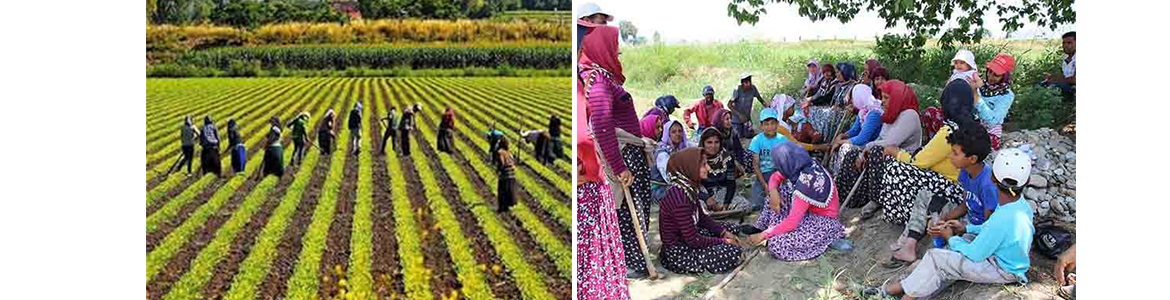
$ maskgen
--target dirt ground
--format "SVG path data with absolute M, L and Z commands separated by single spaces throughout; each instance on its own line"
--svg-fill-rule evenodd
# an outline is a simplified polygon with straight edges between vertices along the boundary
M 878 285 L 890 278 L 897 281 L 909 274 L 908 268 L 886 269 L 879 264 L 889 258 L 889 244 L 896 240 L 903 228 L 886 222 L 879 215 L 864 222 L 858 217 L 862 210 L 845 208 L 840 215 L 846 229 L 846 239 L 852 241 L 854 249 L 849 252 L 829 251 L 815 259 L 803 262 L 785 262 L 775 259 L 763 248 L 757 248 L 760 252 L 724 287 L 714 292 L 712 299 L 865 299 L 861 294 L 862 288 Z M 665 275 L 664 279 L 652 280 L 641 279 L 628 281 L 632 299 L 700 299 L 729 274 L 705 274 L 690 276 L 669 272 L 661 266 L 658 255 L 661 244 L 658 233 L 659 206 L 655 204 L 651 207 L 650 242 L 651 256 L 660 276 Z M 1062 299 L 1055 293 L 1058 286 L 1050 272 L 1055 261 L 1033 252 L 1031 269 L 1026 273 L 1030 283 L 1026 285 L 973 284 L 968 282 L 956 282 L 931 299 Z M 930 246 L 925 238 L 918 246 L 919 258 Z M 753 214 L 745 219 L 744 224 L 753 224 L 759 214 Z M 1075 231 L 1076 224 L 1061 224 Z M 740 220 L 722 220 L 736 223 Z

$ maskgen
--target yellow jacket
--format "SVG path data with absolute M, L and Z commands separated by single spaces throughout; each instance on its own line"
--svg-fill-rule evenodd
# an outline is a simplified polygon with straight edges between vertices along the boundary
M 948 126 L 943 126 L 926 145 L 922 147 L 916 155 L 912 156 L 904 150 L 901 150 L 895 158 L 899 161 L 910 164 L 920 168 L 933 171 L 955 182 L 958 182 L 957 178 L 960 171 L 949 161 L 949 154 L 952 152 L 950 144 L 946 140 L 952 129 Z

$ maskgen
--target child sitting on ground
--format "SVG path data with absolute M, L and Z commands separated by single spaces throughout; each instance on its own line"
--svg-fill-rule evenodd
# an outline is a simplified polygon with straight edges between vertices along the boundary
M 929 215 L 942 213 L 940 220 L 944 221 L 955 220 L 967 216 L 965 224 L 982 225 L 998 205 L 998 193 L 987 167 L 984 161 L 991 151 L 989 134 L 980 127 L 966 127 L 950 134 L 946 139 L 952 148 L 949 157 L 950 163 L 959 169 L 958 181 L 965 192 L 963 198 L 965 206 L 952 202 L 930 190 L 924 189 L 918 192 L 911 214 L 899 243 L 901 247 L 893 255 L 895 260 L 912 261 L 916 258 L 918 241 L 924 236 Z
M 773 148 L 779 144 L 787 141 L 787 139 L 777 133 L 777 128 L 779 120 L 776 110 L 772 108 L 766 108 L 761 111 L 760 115 L 762 132 L 753 137 L 749 146 L 749 150 L 752 154 L 753 160 L 753 171 L 756 176 L 756 180 L 753 185 L 751 202 L 753 211 L 758 211 L 762 210 L 767 198 L 765 187 L 768 187 L 767 181 L 775 170 L 771 157 L 771 152 Z
M 990 283 L 1005 284 L 1018 282 L 1027 283 L 1026 272 L 1030 266 L 1029 252 L 1034 232 L 1033 222 L 1034 212 L 1020 193 L 1029 178 L 1031 167 L 1030 156 L 1019 149 L 1005 149 L 998 154 L 992 167 L 992 175 L 997 187 L 998 209 L 981 225 L 965 225 L 955 220 L 934 224 L 929 230 L 931 234 L 941 236 L 947 243 L 950 249 L 930 249 L 921 260 L 911 266 L 912 273 L 901 281 L 875 289 L 866 290 L 865 294 L 886 296 L 896 294 L 906 294 L 901 299 L 914 299 L 933 295 L 957 279 L 980 283 Z M 963 237 L 964 233 L 979 234 L 970 241 Z

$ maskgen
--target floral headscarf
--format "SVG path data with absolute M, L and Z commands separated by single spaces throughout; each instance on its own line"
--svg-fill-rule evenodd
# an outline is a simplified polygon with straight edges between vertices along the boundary
M 795 143 L 785 142 L 773 147 L 772 155 L 773 164 L 780 175 L 786 180 L 790 181 L 795 188 L 794 197 L 798 197 L 812 205 L 823 208 L 827 207 L 831 199 L 832 193 L 836 187 L 829 173 L 822 167 L 816 164 L 806 151 Z

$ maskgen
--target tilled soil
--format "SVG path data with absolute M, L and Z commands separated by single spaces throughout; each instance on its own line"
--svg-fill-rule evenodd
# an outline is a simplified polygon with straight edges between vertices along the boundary
M 343 175 L 340 188 L 340 194 L 336 203 L 334 217 L 328 231 L 325 248 L 320 261 L 319 276 L 321 283 L 318 291 L 321 299 L 328 299 L 336 295 L 339 288 L 337 277 L 329 275 L 336 268 L 340 268 L 343 273 L 347 274 L 350 255 L 350 240 L 352 233 L 352 225 L 358 180 L 358 155 L 353 153 L 352 149 L 347 148 Z M 347 124 L 344 116 L 339 124 Z M 349 143 L 348 139 L 344 142 Z
M 392 203 L 392 193 L 401 191 L 391 191 L 391 177 L 387 170 L 387 158 L 393 158 L 395 154 L 390 145 L 386 145 L 388 153 L 384 155 L 375 155 L 373 161 L 373 184 L 372 231 L 371 235 L 372 245 L 372 261 L 371 272 L 374 279 L 373 290 L 378 299 L 390 298 L 394 295 L 404 295 L 404 277 L 398 257 L 398 250 L 396 236 L 394 230 L 396 216 L 394 214 Z M 383 129 L 380 122 L 372 122 L 371 131 L 377 133 L 379 140 L 374 141 L 376 146 L 381 147 L 381 134 Z M 386 114 L 376 109 L 371 117 L 380 118 Z
M 495 272 L 491 269 L 495 266 L 504 267 L 503 263 L 480 226 L 476 221 L 477 218 L 462 201 L 457 199 L 462 197 L 456 192 L 460 187 L 455 186 L 440 161 L 438 155 L 447 155 L 438 153 L 426 143 L 425 139 L 420 135 L 415 135 L 425 155 L 428 159 L 429 166 L 440 184 L 439 188 L 448 202 L 455 214 L 463 235 L 471 239 L 475 246 L 473 253 L 478 264 L 488 268 L 482 271 L 486 278 L 494 296 L 498 299 L 518 299 L 520 293 L 514 282 L 508 279 L 504 274 Z M 420 123 L 433 128 L 433 124 L 429 121 L 419 117 Z
M 422 183 L 410 157 L 400 155 L 399 159 L 406 182 L 408 197 L 411 201 L 414 208 L 416 221 L 422 231 L 420 236 L 424 258 L 424 263 L 431 272 L 432 293 L 438 299 L 450 295 L 452 291 L 460 290 L 463 286 L 458 282 L 457 277 L 444 240 L 441 236 L 441 229 L 435 221 L 422 188 Z M 412 136 L 419 134 L 415 132 Z

